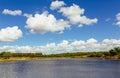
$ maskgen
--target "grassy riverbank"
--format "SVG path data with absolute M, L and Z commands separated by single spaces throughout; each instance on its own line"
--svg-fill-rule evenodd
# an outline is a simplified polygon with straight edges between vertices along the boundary
M 40 60 L 44 58 L 38 57 L 33 57 L 35 58 L 27 57 L 11 57 L 8 59 L 0 58 L 0 62 L 7 62 L 18 61 L 22 61 L 35 60 Z
M 120 56 L 116 55 L 117 56 L 112 56 L 98 57 L 89 57 L 86 55 L 82 55 L 84 56 L 75 56 L 69 57 L 71 56 L 63 57 L 65 56 L 56 57 L 58 56 L 50 57 L 11 57 L 7 59 L 1 58 L 0 57 L 0 62 L 6 62 L 19 61 L 23 61 L 36 60 L 41 60 L 46 59 L 47 60 L 56 59 L 60 58 L 58 59 L 63 58 L 79 58 L 77 59 L 82 58 L 87 58 L 100 59 L 105 59 L 116 60 L 120 60 Z
M 60 58 L 88 58 L 103 59 L 109 59 L 120 60 L 120 47 L 115 47 L 117 48 L 112 49 L 107 52 L 75 52 L 71 53 L 73 52 L 68 53 L 54 54 L 44 55 L 41 53 L 19 53 L 5 52 L 0 53 L 0 62 L 7 62 L 14 61 L 29 60 L 36 60 L 47 59 L 51 59 L 55 58 L 53 59 Z

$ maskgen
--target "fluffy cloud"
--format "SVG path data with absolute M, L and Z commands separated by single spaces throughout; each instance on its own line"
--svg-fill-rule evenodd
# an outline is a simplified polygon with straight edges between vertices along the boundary
M 66 5 L 63 1 L 53 1 L 51 4 L 50 9 L 53 10 L 58 9 L 63 6 Z
M 40 14 L 35 14 L 34 16 L 27 14 L 25 14 L 23 15 L 27 17 L 26 26 L 27 29 L 30 29 L 30 32 L 33 33 L 38 33 L 43 34 L 49 32 L 57 32 L 61 34 L 66 29 L 71 29 L 69 28 L 73 25 L 71 24 L 79 24 L 79 28 L 80 27 L 84 25 L 90 25 L 96 23 L 97 23 L 98 19 L 97 21 L 97 18 L 92 19 L 88 18 L 84 15 L 83 15 L 85 10 L 79 7 L 78 5 L 74 4 L 72 6 L 68 7 L 64 7 L 62 6 L 67 5 L 62 1 L 60 1 L 56 0 L 58 1 L 54 1 L 51 3 L 51 7 L 49 7 L 53 10 L 54 10 L 58 9 L 60 13 L 61 13 L 66 17 L 67 17 L 69 21 L 67 21 L 63 19 L 56 19 L 56 17 L 52 14 L 50 14 L 47 12 L 46 11 Z
M 0 29 L 0 42 L 12 42 L 20 38 L 21 36 L 22 38 L 22 32 L 19 28 L 18 30 L 18 26 L 12 26 L 14 27 L 9 27 Z
M 120 26 L 120 14 L 119 12 L 116 16 L 116 21 L 117 19 L 116 25 Z
M 35 14 L 35 15 L 28 18 L 26 22 L 27 26 L 26 24 L 26 28 L 30 29 L 30 32 L 34 33 L 38 33 L 43 34 L 47 32 L 61 32 L 59 33 L 64 32 L 62 31 L 68 28 L 70 28 L 70 26 L 68 22 L 62 19 L 57 20 L 54 15 L 47 13 L 49 12 L 44 12 L 41 14 Z
M 5 51 L 20 52 L 42 52 L 44 54 L 58 53 L 69 52 L 81 52 L 96 51 L 107 51 L 112 48 L 115 47 L 116 47 L 120 46 L 120 39 L 116 40 L 118 39 L 104 39 L 103 41 L 99 42 L 95 39 L 93 38 L 91 38 L 85 41 L 81 40 L 76 40 L 71 42 L 71 41 L 64 40 L 61 42 L 57 44 L 55 43 L 50 43 L 43 46 L 32 46 L 34 47 L 28 46 L 4 46 L 0 47 L 0 51 Z
M 59 11 L 60 12 L 66 17 L 69 19 L 72 24 L 79 24 L 79 26 L 82 26 L 83 24 L 87 25 L 91 25 L 92 24 L 97 23 L 98 19 L 97 18 L 91 19 L 87 17 L 84 15 L 83 15 L 85 10 L 84 9 L 79 7 L 78 5 L 74 4 L 72 6 L 68 7 L 61 7 Z
M 4 9 L 2 13 L 6 15 L 8 14 L 9 15 L 13 15 L 14 16 L 23 14 L 22 13 L 22 11 L 20 10 L 14 10 Z

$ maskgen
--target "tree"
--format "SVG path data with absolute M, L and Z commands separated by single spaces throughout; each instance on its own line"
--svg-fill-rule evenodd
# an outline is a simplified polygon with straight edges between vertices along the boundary
M 114 50 L 118 53 L 116 54 L 120 54 L 120 47 L 115 47 Z
M 3 52 L 0 54 L 2 58 L 3 57 L 5 59 L 9 59 L 11 56 L 12 55 L 11 52 Z
M 109 51 L 112 56 L 117 55 L 117 52 L 113 49 L 112 49 Z

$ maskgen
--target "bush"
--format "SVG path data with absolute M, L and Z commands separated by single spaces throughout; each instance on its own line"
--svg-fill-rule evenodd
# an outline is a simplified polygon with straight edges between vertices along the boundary
M 112 56 L 120 54 L 120 47 L 115 47 L 115 48 L 110 50 L 109 52 Z
M 11 52 L 2 52 L 0 55 L 2 57 L 5 59 L 9 59 L 12 55 Z
M 117 52 L 114 50 L 112 49 L 109 51 L 112 56 L 117 55 Z

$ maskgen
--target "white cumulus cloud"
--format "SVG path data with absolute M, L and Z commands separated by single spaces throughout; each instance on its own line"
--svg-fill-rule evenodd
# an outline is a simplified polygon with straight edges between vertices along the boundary
M 27 26 L 26 24 L 26 28 L 30 29 L 30 32 L 34 33 L 38 33 L 43 34 L 49 32 L 57 32 L 61 33 L 62 32 L 66 29 L 70 28 L 69 22 L 62 19 L 59 19 L 57 20 L 54 15 L 48 13 L 48 12 L 44 12 L 41 14 L 35 14 L 35 15 L 28 18 L 26 22 Z
M 85 10 L 84 9 L 79 7 L 78 5 L 74 4 L 72 6 L 68 7 L 61 7 L 59 11 L 60 12 L 66 17 L 69 19 L 72 24 L 79 24 L 79 26 L 86 25 L 90 25 L 96 23 L 97 23 L 98 19 L 96 18 L 91 19 L 85 16 L 84 14 Z
M 120 26 L 120 14 L 119 12 L 116 16 L 116 21 L 117 19 L 116 25 Z
M 12 26 L 14 27 L 9 27 L 0 29 L 0 42 L 12 42 L 20 38 L 21 36 L 22 38 L 22 32 L 19 28 L 18 30 L 18 26 Z
M 57 1 L 53 1 L 51 4 L 50 9 L 53 10 L 58 9 L 63 6 L 66 5 L 63 1 L 60 1 L 56 0 Z
M 6 14 L 16 16 L 17 15 L 21 15 L 22 13 L 22 11 L 20 10 L 13 10 L 5 9 L 1 12 L 6 15 L 8 15 Z
M 99 41 L 93 38 L 91 38 L 85 41 L 86 40 L 76 40 L 72 41 L 64 40 L 59 43 L 49 43 L 45 45 L 41 46 L 32 46 L 34 47 L 30 46 L 4 46 L 0 47 L 0 52 L 5 51 L 20 52 L 42 52 L 44 54 L 50 54 L 54 53 L 53 54 L 57 53 L 72 52 L 88 52 L 92 51 L 90 52 L 95 51 L 107 51 L 115 47 L 119 47 L 118 46 L 120 47 L 120 39 L 105 39 L 100 42 L 97 42 Z

